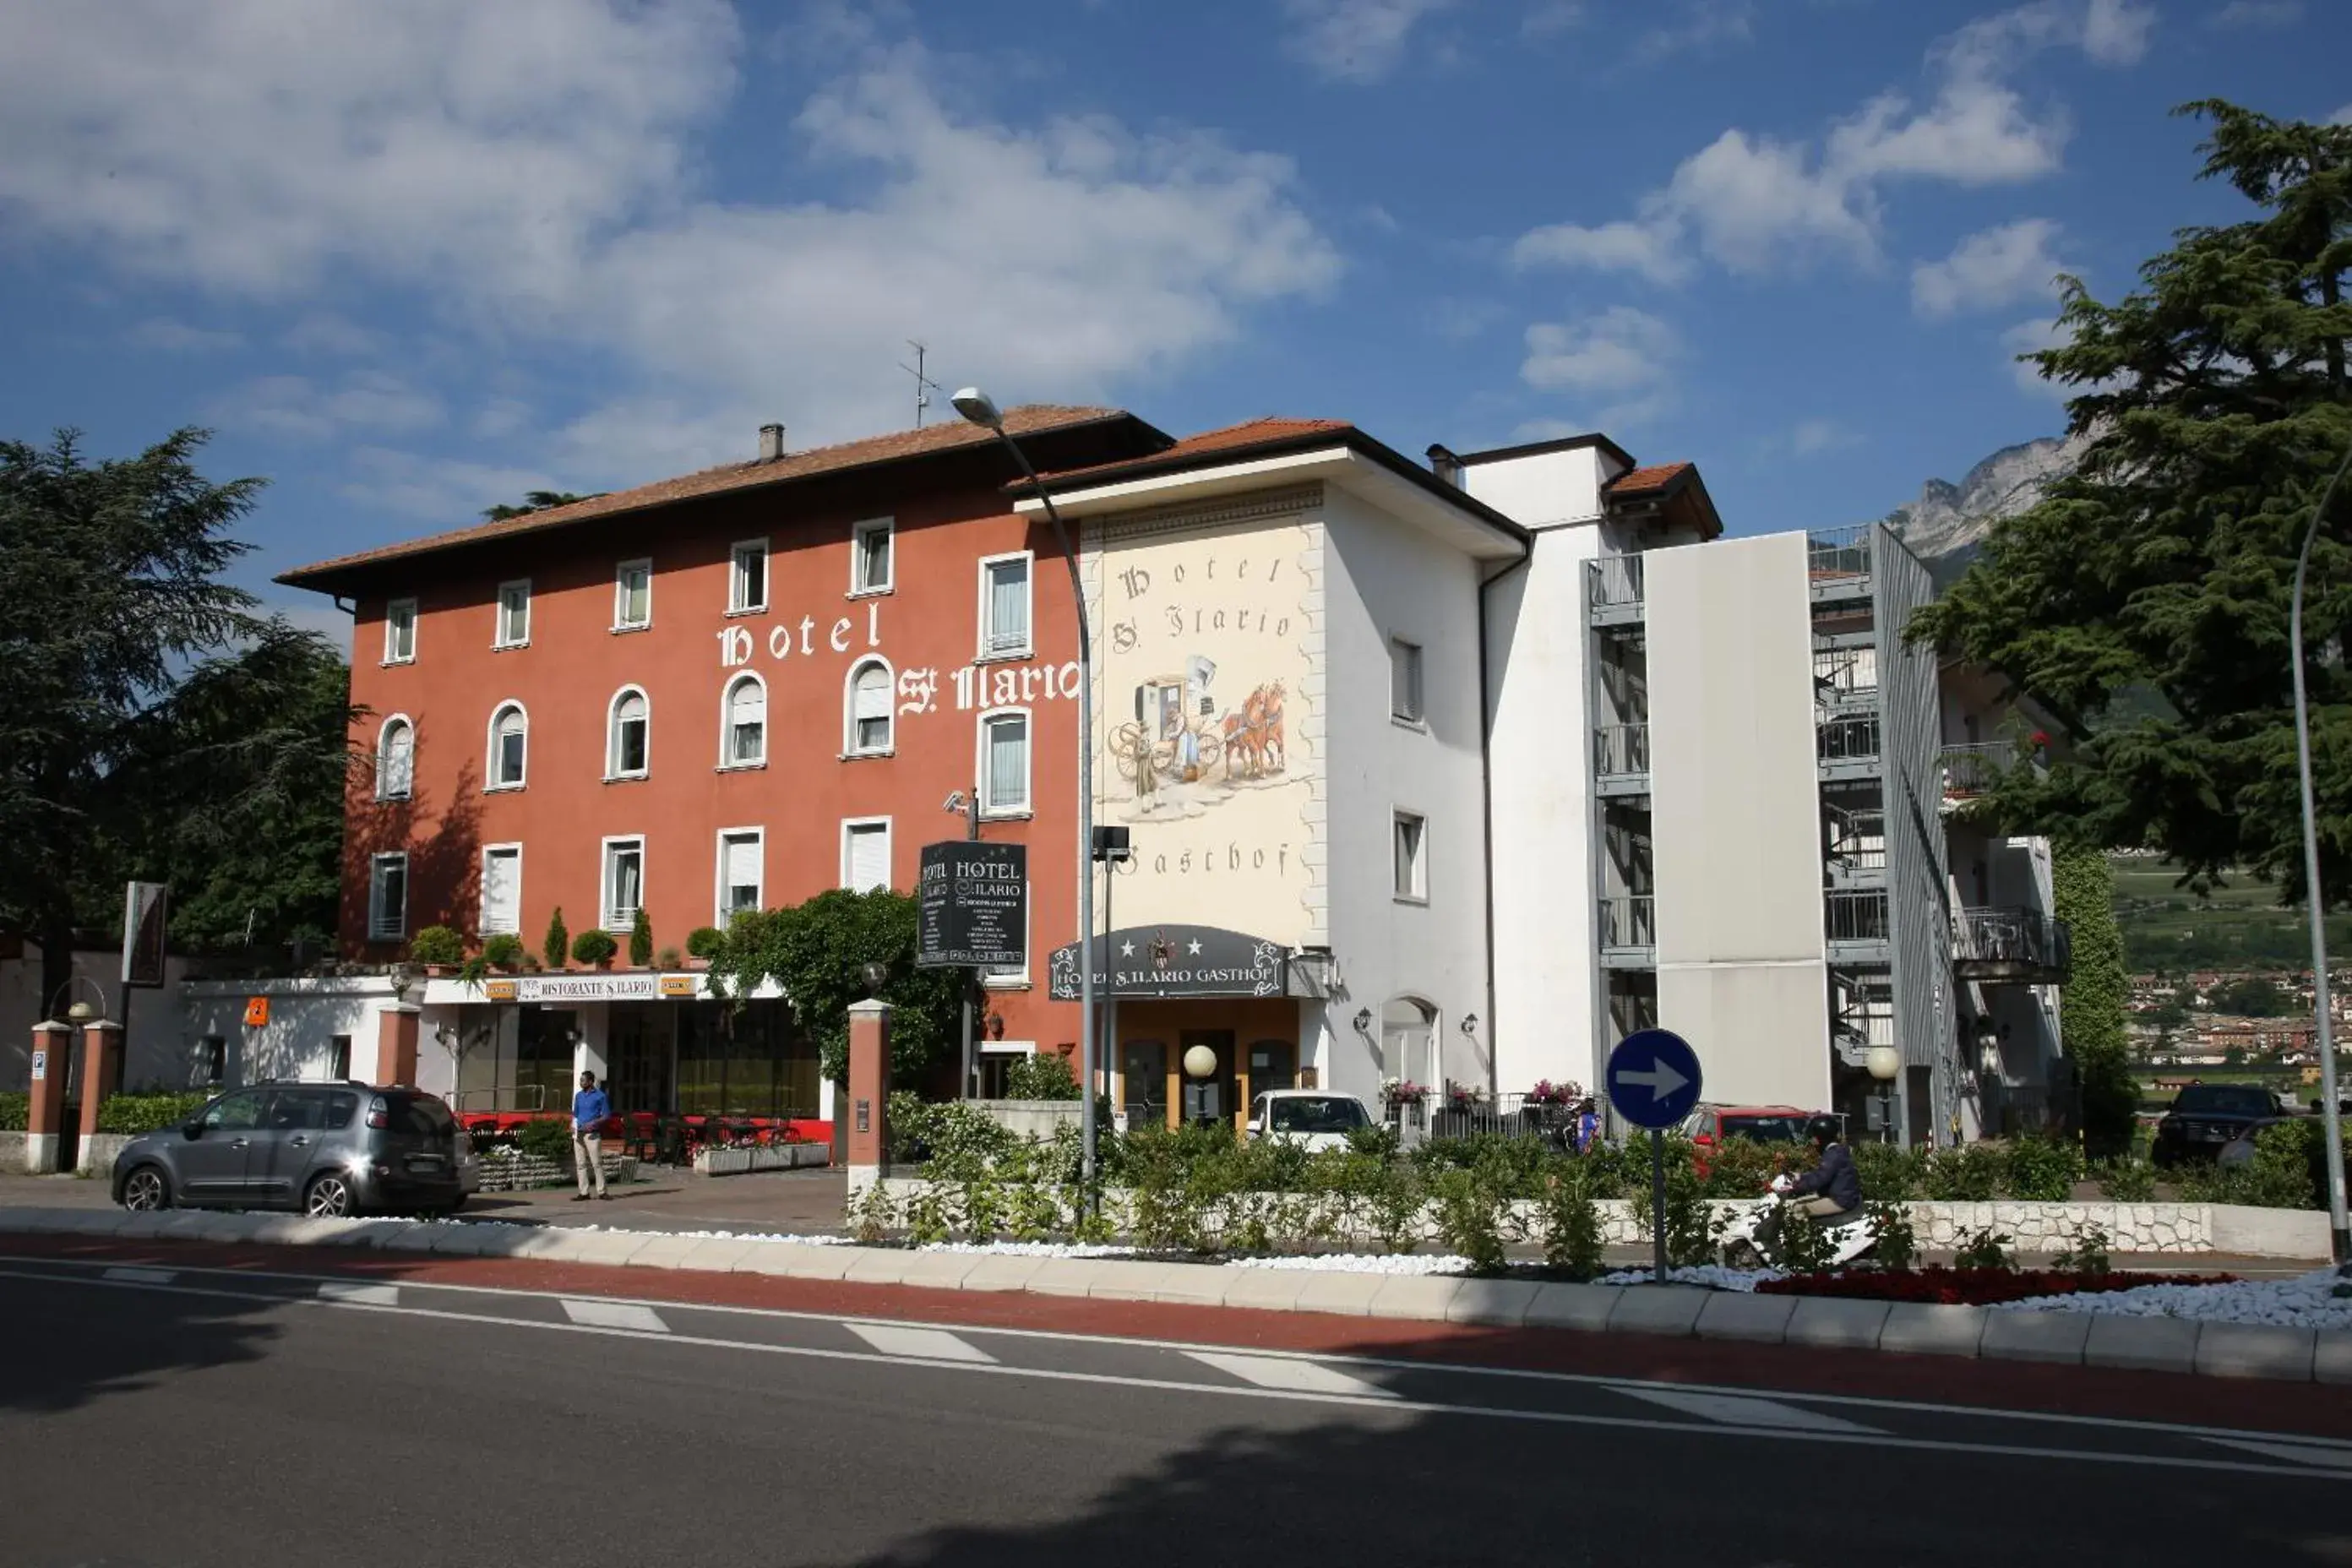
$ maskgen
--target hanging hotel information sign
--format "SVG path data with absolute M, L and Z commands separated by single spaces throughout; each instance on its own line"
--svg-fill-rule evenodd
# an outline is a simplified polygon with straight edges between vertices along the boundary
M 1028 889 L 1024 844 L 950 841 L 925 846 L 921 851 L 917 893 L 919 922 L 917 964 L 929 967 L 1025 967 Z

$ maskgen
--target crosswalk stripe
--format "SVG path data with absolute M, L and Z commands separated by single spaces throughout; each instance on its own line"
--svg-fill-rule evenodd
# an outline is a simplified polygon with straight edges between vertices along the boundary
M 385 1307 L 398 1306 L 400 1298 L 397 1287 L 387 1285 L 327 1281 L 318 1285 L 316 1295 L 321 1300 L 360 1305 Z
M 2209 1438 L 2212 1442 L 2269 1457 L 2322 1468 L 2352 1470 L 2352 1447 L 2336 1447 L 2286 1441 L 2269 1441 L 2227 1438 Z
M 1621 1387 L 1619 1392 L 1647 1402 L 1728 1426 L 1830 1433 L 1871 1434 L 1879 1429 L 1826 1414 L 1763 1398 L 1647 1388 Z
M 938 1330 L 851 1323 L 843 1325 L 877 1352 L 887 1354 L 934 1361 L 994 1364 L 995 1358 L 950 1332 Z
M 163 1269 L 126 1267 L 111 1267 L 104 1270 L 103 1278 L 109 1280 L 129 1283 L 151 1285 L 163 1285 L 171 1283 L 176 1277 L 173 1271 Z
M 562 1304 L 567 1316 L 573 1323 L 584 1326 L 663 1333 L 669 1332 L 668 1326 L 654 1310 L 642 1305 L 598 1300 L 563 1299 Z
M 1192 1359 L 1262 1387 L 1288 1392 L 1384 1398 L 1395 1397 L 1392 1392 L 1370 1382 L 1310 1361 L 1286 1357 L 1264 1356 L 1190 1351 L 1183 1352 Z

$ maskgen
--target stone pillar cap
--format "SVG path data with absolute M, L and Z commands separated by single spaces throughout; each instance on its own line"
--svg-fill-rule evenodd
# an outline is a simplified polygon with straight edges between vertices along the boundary
M 892 1005 L 877 998 L 870 998 L 851 1004 L 846 1011 L 853 1016 L 888 1016 L 894 1010 Z

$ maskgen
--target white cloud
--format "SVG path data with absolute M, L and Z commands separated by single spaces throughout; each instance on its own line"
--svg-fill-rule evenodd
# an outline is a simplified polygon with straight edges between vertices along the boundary
M 2302 20 L 2305 10 L 2303 0 L 2232 0 L 2209 19 L 2209 25 L 2218 28 L 2283 28 L 2294 26 Z
M 1283 12 L 1291 27 L 1285 41 L 1286 51 L 1328 79 L 1360 84 L 1376 82 L 1388 77 L 1402 63 L 1412 32 L 1427 17 L 1453 5 L 1455 0 L 1283 0 Z
M 280 339 L 282 346 L 296 353 L 357 358 L 381 353 L 392 347 L 390 339 L 330 310 L 312 310 L 303 313 Z
M 125 333 L 126 339 L 135 346 L 168 353 L 191 353 L 216 352 L 242 346 L 246 339 L 236 331 L 202 328 L 161 316 L 141 321 Z
M 226 428 L 295 441 L 322 441 L 345 434 L 406 435 L 436 426 L 443 421 L 445 412 L 438 399 L 385 373 L 363 370 L 330 387 L 298 375 L 269 375 L 246 382 L 214 399 L 207 416 Z
M 635 463 L 690 448 L 740 456 L 761 419 L 784 418 L 799 443 L 847 437 L 907 423 L 901 339 L 925 337 L 940 376 L 988 381 L 1004 401 L 1091 398 L 1236 335 L 1253 304 L 1319 291 L 1339 270 L 1337 252 L 1295 202 L 1291 163 L 1181 128 L 1139 133 L 1108 119 L 993 120 L 916 44 L 883 48 L 797 35 L 803 66 L 832 76 L 800 106 L 760 185 L 706 195 L 700 142 L 740 89 L 737 19 L 724 0 L 424 0 L 395 6 L 306 7 L 268 0 L 126 0 L 105 5 L 16 7 L 0 66 L 0 193 L 17 237 L 82 247 L 112 267 L 312 312 L 291 334 L 305 353 L 383 352 L 327 309 L 357 288 L 428 301 L 439 332 L 521 354 L 537 340 L 593 356 L 612 407 L 572 426 L 614 439 L 588 449 L 572 488 L 651 477 Z M 298 434 L 300 412 L 249 391 L 243 405 Z M 628 415 L 667 407 L 667 421 L 631 429 Z
M 483 510 L 495 504 L 518 502 L 532 489 L 564 489 L 568 483 L 543 469 L 441 458 L 380 446 L 362 446 L 352 452 L 354 478 L 340 493 L 353 502 L 452 527 L 478 520 Z
M 2053 291 L 2054 276 L 2065 268 L 2050 248 L 2060 229 L 2058 224 L 2047 219 L 2025 219 L 1965 237 L 1945 260 L 1917 263 L 1912 273 L 1914 311 L 1924 317 L 1941 319 L 1962 310 L 1995 308 Z
M 1573 30 L 1588 20 L 1583 0 L 1537 0 L 1524 14 L 1521 24 L 1522 35 L 1528 37 L 1545 37 Z
M 1683 0 L 1671 19 L 1646 30 L 1635 39 L 1633 53 L 1636 61 L 1655 61 L 1679 53 L 1702 51 L 1722 44 L 1751 41 L 1755 10 L 1753 0 Z
M 1653 418 L 1670 406 L 1673 374 L 1685 351 L 1680 336 L 1669 323 L 1647 312 L 1621 304 L 1570 321 L 1531 324 L 1526 331 L 1521 378 L 1531 388 L 1578 393 L 1590 401 L 1608 400 L 1596 416 L 1598 424 L 1622 426 Z
M 2058 346 L 2071 340 L 2055 318 L 2040 318 L 2022 321 L 2006 330 L 2001 336 L 2002 348 L 2012 360 L 2012 374 L 2019 388 L 2028 394 L 2062 401 L 2077 395 L 2081 388 L 2042 379 L 2035 363 L 2013 357 Z
M 1557 224 L 1528 231 L 1513 247 L 1515 261 L 1630 272 L 1663 284 L 1690 276 L 1695 251 L 1732 270 L 1753 272 L 1800 266 L 1826 256 L 1868 267 L 1879 259 L 1880 211 L 1885 186 L 1908 179 L 1979 185 L 2029 181 L 2059 169 L 2070 126 L 2062 111 L 2033 112 L 2006 79 L 2032 53 L 2053 47 L 2077 47 L 2102 63 L 2123 63 L 2143 48 L 2152 15 L 2125 0 L 2041 0 L 1970 24 L 1937 44 L 1928 59 L 1936 89 L 1923 107 L 1903 92 L 1883 92 L 1827 130 L 1818 147 L 1731 129 L 1684 161 L 1665 185 L 1640 198 L 1634 216 L 1593 225 Z
M 2352 125 L 2352 103 L 2348 103 L 2335 111 L 2329 118 L 2329 123 L 2338 125 Z
M 1799 456 L 1809 456 L 1858 445 L 1862 438 L 1859 434 L 1832 420 L 1825 418 L 1809 418 L 1799 421 L 1789 436 L 1789 450 Z

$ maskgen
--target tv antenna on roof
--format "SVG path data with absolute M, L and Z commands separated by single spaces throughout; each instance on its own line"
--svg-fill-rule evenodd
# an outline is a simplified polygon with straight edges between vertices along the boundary
M 915 352 L 916 363 L 910 367 L 900 362 L 899 367 L 915 378 L 918 387 L 916 405 L 916 427 L 923 426 L 925 414 L 930 403 L 929 393 L 939 390 L 939 384 L 926 374 L 924 368 L 927 355 L 927 345 L 916 340 L 906 340 Z

